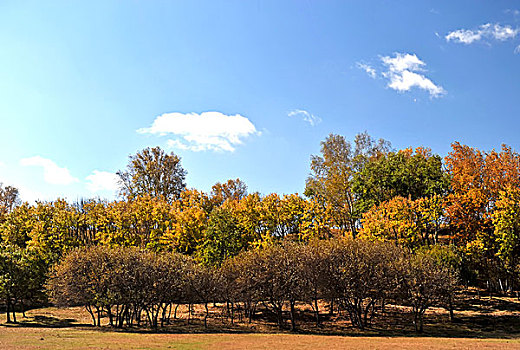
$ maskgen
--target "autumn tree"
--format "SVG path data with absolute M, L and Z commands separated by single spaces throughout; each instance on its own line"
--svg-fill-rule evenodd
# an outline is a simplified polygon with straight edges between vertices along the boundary
M 301 215 L 298 240 L 301 241 L 309 241 L 317 239 L 327 239 L 332 237 L 332 230 L 333 224 L 330 217 L 327 214 L 327 209 L 323 202 L 322 202 L 316 198 L 312 198 L 304 201 L 303 206 L 303 214 Z
M 520 255 L 520 188 L 516 187 L 510 187 L 500 192 L 498 201 L 495 204 L 495 209 L 492 216 L 494 231 L 494 239 L 496 243 L 496 253 L 508 271 L 512 274 L 517 271 L 520 263 L 519 259 Z
M 19 191 L 17 188 L 10 186 L 4 186 L 0 181 L 0 224 L 5 220 L 7 215 L 12 211 L 13 211 L 15 207 L 21 204 L 21 201 L 19 197 Z
M 267 243 L 286 238 L 294 240 L 298 240 L 300 236 L 301 226 L 305 208 L 305 200 L 296 194 L 279 196 L 276 192 L 262 198 L 260 214 L 261 227 L 263 236 L 263 240 Z
M 507 254 L 508 248 L 504 250 L 507 240 L 496 239 L 504 234 L 504 224 L 508 216 L 506 207 L 514 202 L 512 192 L 510 196 L 502 194 L 520 186 L 520 155 L 504 144 L 500 151 L 485 152 L 457 143 L 453 143 L 452 150 L 446 158 L 446 165 L 451 178 L 451 191 L 446 199 L 447 206 L 446 211 L 452 234 L 453 240 L 464 249 L 468 260 L 467 266 L 475 273 L 476 280 L 486 285 L 488 289 L 503 291 L 511 287 L 511 265 L 506 260 L 502 260 Z M 495 210 L 500 211 L 495 216 Z
M 74 206 L 62 199 L 58 199 L 53 202 L 39 202 L 32 208 L 31 213 L 32 219 L 30 222 L 32 226 L 28 234 L 30 239 L 27 243 L 28 247 L 35 250 L 51 264 L 58 261 L 67 251 L 80 245 L 78 238 L 79 218 L 79 214 Z
M 100 326 L 101 315 L 107 314 L 111 326 L 122 327 L 125 323 L 130 326 L 135 322 L 141 324 L 143 312 L 149 326 L 156 328 L 168 319 L 166 310 L 171 310 L 172 303 L 187 303 L 190 299 L 188 277 L 193 266 L 189 258 L 179 254 L 165 253 L 156 253 L 132 247 L 123 247 L 113 248 L 100 246 L 75 249 L 68 253 L 60 263 L 54 266 L 47 288 L 52 301 L 59 306 L 83 305 L 90 314 L 94 325 Z
M 243 242 L 253 242 L 252 245 L 256 247 L 262 244 L 265 234 L 265 227 L 263 224 L 262 218 L 264 207 L 262 198 L 259 193 L 252 193 L 247 195 L 239 201 L 225 201 L 221 207 L 232 215 L 238 226 L 241 232 Z
M 452 301 L 458 280 L 458 275 L 450 263 L 445 262 L 427 253 L 422 253 L 410 256 L 400 261 L 401 266 L 399 279 L 400 283 L 399 287 L 400 299 L 408 305 L 412 307 L 413 321 L 416 332 L 423 333 L 424 315 L 427 309 L 433 306 L 441 306 Z
M 217 182 L 212 188 L 210 196 L 213 201 L 218 205 L 220 205 L 229 199 L 232 200 L 240 200 L 247 195 L 247 185 L 242 180 L 238 179 L 231 179 L 223 183 Z
M 289 304 L 289 310 L 291 321 L 291 329 L 296 329 L 296 323 L 295 304 L 297 300 L 302 300 L 302 283 L 300 266 L 297 262 L 298 257 L 296 244 L 287 242 L 282 245 L 269 245 L 262 249 L 252 250 L 245 252 L 237 257 L 241 264 L 240 279 L 248 282 L 248 289 L 254 294 L 253 298 L 262 302 L 276 317 L 278 325 L 281 329 L 284 325 L 283 311 L 286 304 Z
M 367 134 L 363 133 L 356 136 L 354 146 L 341 135 L 330 134 L 321 144 L 321 156 L 313 155 L 311 159 L 311 173 L 306 182 L 305 195 L 320 199 L 327 207 L 335 227 L 344 232 L 350 232 L 354 238 L 358 230 L 360 213 L 356 205 L 356 195 L 353 188 L 354 175 L 361 170 L 370 159 L 380 156 L 390 150 L 390 143 L 381 139 L 377 142 Z
M 186 187 L 185 181 L 186 171 L 182 168 L 180 158 L 173 153 L 167 154 L 158 146 L 153 148 L 146 148 L 129 157 L 129 161 L 126 170 L 116 172 L 119 178 L 120 192 L 125 198 L 133 199 L 138 196 L 147 194 L 153 197 L 162 197 L 170 203 L 179 198 L 181 193 Z
M 454 231 L 454 238 L 464 244 L 477 241 L 485 245 L 489 242 L 493 231 L 492 216 L 495 205 L 499 198 L 500 192 L 509 187 L 520 187 L 520 155 L 504 144 L 500 152 L 493 150 L 488 153 L 455 142 L 452 146 L 452 150 L 446 158 L 446 165 L 451 178 L 451 192 L 448 196 L 447 214 Z
M 326 280 L 326 287 L 330 295 L 337 299 L 341 307 L 347 311 L 353 326 L 363 330 L 368 326 L 375 309 L 376 303 L 381 302 L 394 295 L 398 285 L 397 274 L 397 265 L 402 259 L 402 250 L 393 244 L 382 242 L 373 242 L 360 239 L 356 240 L 340 240 L 335 242 L 330 251 L 330 265 L 322 272 Z
M 316 325 L 319 326 L 321 321 L 320 316 L 319 300 L 330 297 L 330 293 L 327 293 L 330 289 L 328 285 L 330 275 L 328 273 L 333 264 L 331 251 L 332 245 L 329 241 L 312 240 L 308 244 L 300 246 L 300 259 L 298 260 L 301 277 L 301 294 L 303 301 L 306 301 L 311 307 L 315 316 Z
M 415 247 L 420 244 L 420 229 L 417 215 L 416 214 L 413 201 L 402 197 L 395 197 L 388 201 L 383 202 L 379 206 L 375 206 L 363 215 L 362 226 L 360 233 L 361 237 L 373 240 L 392 240 L 402 245 L 409 247 Z
M 16 207 L 5 217 L 5 221 L 0 224 L 0 233 L 3 240 L 9 244 L 24 248 L 26 247 L 28 242 L 30 239 L 30 233 L 33 229 L 35 225 L 35 218 L 33 215 L 34 211 L 34 207 L 29 205 L 27 202 L 21 205 Z
M 203 304 L 205 310 L 204 323 L 204 327 L 207 328 L 207 322 L 209 315 L 209 311 L 208 304 L 213 301 L 214 302 L 223 298 L 220 294 L 221 285 L 220 276 L 215 268 L 213 267 L 192 264 L 187 272 L 188 293 L 188 299 L 190 304 Z
M 445 214 L 444 200 L 440 197 L 436 195 L 430 197 L 425 197 L 414 200 L 399 196 L 394 197 L 375 206 L 363 214 L 360 236 L 370 239 L 387 240 L 392 240 L 400 244 L 409 248 L 417 248 L 422 245 L 429 245 L 438 242 L 438 238 L 440 231 L 444 228 L 446 219 Z
M 186 190 L 181 194 L 181 198 L 172 204 L 170 211 L 172 222 L 172 228 L 168 227 L 164 234 L 164 241 L 166 246 L 178 252 L 190 254 L 194 253 L 204 237 L 204 233 L 207 227 L 209 216 L 213 206 L 207 194 L 196 190 Z

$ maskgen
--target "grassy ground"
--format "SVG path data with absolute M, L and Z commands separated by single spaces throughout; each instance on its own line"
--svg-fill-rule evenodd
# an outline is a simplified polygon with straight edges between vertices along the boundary
M 377 316 L 371 329 L 363 332 L 353 329 L 345 318 L 337 315 L 328 318 L 323 312 L 324 325 L 320 328 L 314 325 L 311 311 L 304 305 L 299 306 L 299 333 L 280 332 L 268 314 L 259 313 L 259 317 L 250 324 L 245 319 L 230 326 L 229 321 L 221 316 L 221 309 L 213 307 L 208 330 L 202 326 L 202 308 L 197 308 L 189 325 L 187 321 L 187 309 L 181 306 L 178 311 L 178 318 L 169 326 L 154 333 L 146 329 L 135 329 L 115 330 L 107 326 L 99 328 L 90 326 L 90 315 L 82 308 L 46 308 L 30 310 L 24 319 L 21 314 L 17 315 L 19 324 L 5 324 L 5 314 L 0 314 L 0 349 L 119 349 L 123 348 L 136 349 L 273 349 L 375 349 L 396 347 L 402 349 L 485 349 L 520 348 L 520 303 L 516 298 L 480 296 L 476 293 L 468 293 L 459 299 L 455 313 L 456 321 L 451 323 L 445 309 L 431 309 L 427 314 L 424 334 L 419 337 L 413 330 L 409 312 L 403 307 L 389 306 L 385 314 Z
M 240 349 L 376 349 L 385 348 L 414 349 L 520 349 L 520 341 L 508 339 L 483 339 L 420 337 L 354 337 L 286 334 L 148 334 L 67 328 L 0 328 L 0 349 L 7 349 L 112 349 Z

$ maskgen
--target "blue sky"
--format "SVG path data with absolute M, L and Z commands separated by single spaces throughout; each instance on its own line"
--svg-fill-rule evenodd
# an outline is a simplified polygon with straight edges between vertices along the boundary
M 302 192 L 309 169 L 309 156 L 319 152 L 320 142 L 330 133 L 342 134 L 349 139 L 366 130 L 374 137 L 390 140 L 395 148 L 427 146 L 444 157 L 454 140 L 489 151 L 505 143 L 519 150 L 520 104 L 520 3 L 509 1 L 197 1 L 0 1 L 0 182 L 20 188 L 25 200 L 100 196 L 113 199 L 113 173 L 125 167 L 129 155 L 148 146 L 160 146 L 181 156 L 183 166 L 188 172 L 188 186 L 208 191 L 215 182 L 238 177 L 247 183 L 250 191 L 289 193 Z

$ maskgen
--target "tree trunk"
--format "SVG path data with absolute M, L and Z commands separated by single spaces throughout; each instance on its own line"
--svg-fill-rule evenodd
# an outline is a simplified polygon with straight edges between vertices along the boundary
M 138 306 L 134 306 L 134 313 L 137 326 L 140 326 L 141 320 L 141 313 L 142 311 L 140 307 Z
M 109 322 L 110 326 L 114 326 L 112 310 L 111 311 L 111 306 L 107 307 L 107 313 L 109 317 Z
M 153 315 L 151 315 L 148 307 L 145 307 L 145 309 L 149 325 L 153 328 L 153 319 L 152 321 Z
M 281 329 L 283 328 L 283 313 L 282 306 L 275 305 L 277 318 L 278 327 Z
M 248 316 L 248 323 L 250 324 L 252 322 L 252 318 L 254 317 L 256 310 L 256 303 L 251 302 L 249 307 Z
M 160 323 L 161 328 L 164 327 L 164 322 L 166 318 L 166 313 L 168 306 L 168 304 L 166 304 L 162 307 L 161 320 L 161 325 Z
M 177 310 L 180 304 L 177 304 L 174 310 L 174 319 L 177 319 Z
M 329 316 L 333 316 L 334 310 L 334 298 L 331 298 L 329 308 Z
M 295 331 L 296 330 L 295 315 L 295 301 L 290 301 L 290 307 L 291 325 L 291 331 Z
M 204 303 L 205 309 L 204 326 L 206 329 L 207 327 L 207 320 L 209 313 L 208 307 L 208 303 L 206 302 Z
M 10 301 L 8 297 L 6 300 L 6 304 L 7 312 L 6 310 L 7 321 L 5 322 L 10 323 L 11 323 L 10 306 Z
M 373 300 L 368 303 L 368 304 L 365 308 L 363 317 L 364 327 L 368 326 L 368 315 L 371 309 L 375 302 L 374 300 Z
M 23 301 L 23 299 L 20 299 L 20 303 L 21 307 L 22 315 L 23 318 L 26 318 L 25 309 Z
M 319 310 L 318 303 L 318 299 L 316 298 L 315 297 L 314 302 L 315 315 L 316 321 L 316 326 L 318 326 L 320 325 Z
M 424 311 L 426 311 L 421 309 L 423 308 L 414 308 L 413 312 L 414 314 L 414 319 L 415 331 L 418 333 L 422 333 L 423 331 L 423 319 Z
M 16 314 L 16 306 L 15 308 L 16 304 L 14 303 L 12 303 L 12 310 L 13 322 L 16 323 L 17 323 Z
M 172 307 L 173 303 L 170 303 L 169 305 L 169 309 L 167 319 L 167 324 L 170 324 L 171 316 Z
M 97 306 L 96 305 L 97 319 L 97 326 L 100 327 L 100 322 L 102 309 L 101 309 Z
M 450 321 L 453 322 L 454 320 L 454 313 L 453 298 L 451 295 L 449 298 L 449 307 Z
M 85 305 L 86 310 L 88 311 L 92 318 L 93 324 L 95 328 L 96 325 L 96 319 L 94 314 L 90 305 Z

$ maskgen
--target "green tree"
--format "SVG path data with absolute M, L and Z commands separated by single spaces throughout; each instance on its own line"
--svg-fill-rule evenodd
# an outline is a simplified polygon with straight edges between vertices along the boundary
M 218 266 L 226 259 L 235 256 L 241 251 L 247 249 L 252 242 L 248 240 L 248 236 L 244 234 L 240 227 L 238 220 L 228 208 L 215 208 L 210 215 L 207 228 L 205 231 L 204 238 L 199 246 L 197 250 L 197 258 L 205 265 Z
M 29 302 L 43 298 L 41 291 L 45 278 L 47 269 L 47 265 L 39 255 L 30 250 L 4 244 L 0 246 L 0 298 L 4 303 L 6 307 L 7 322 L 11 322 L 11 313 L 15 322 L 17 322 L 16 315 L 16 309 L 19 305 L 25 317 L 25 305 Z
M 431 153 L 430 149 L 418 148 L 414 151 L 407 149 L 388 153 L 378 157 L 371 158 L 360 171 L 355 174 L 353 181 L 353 187 L 358 199 L 357 205 L 360 212 L 365 212 L 373 206 L 398 196 L 414 200 L 435 195 L 444 196 L 449 188 L 449 177 L 443 170 L 441 157 Z

